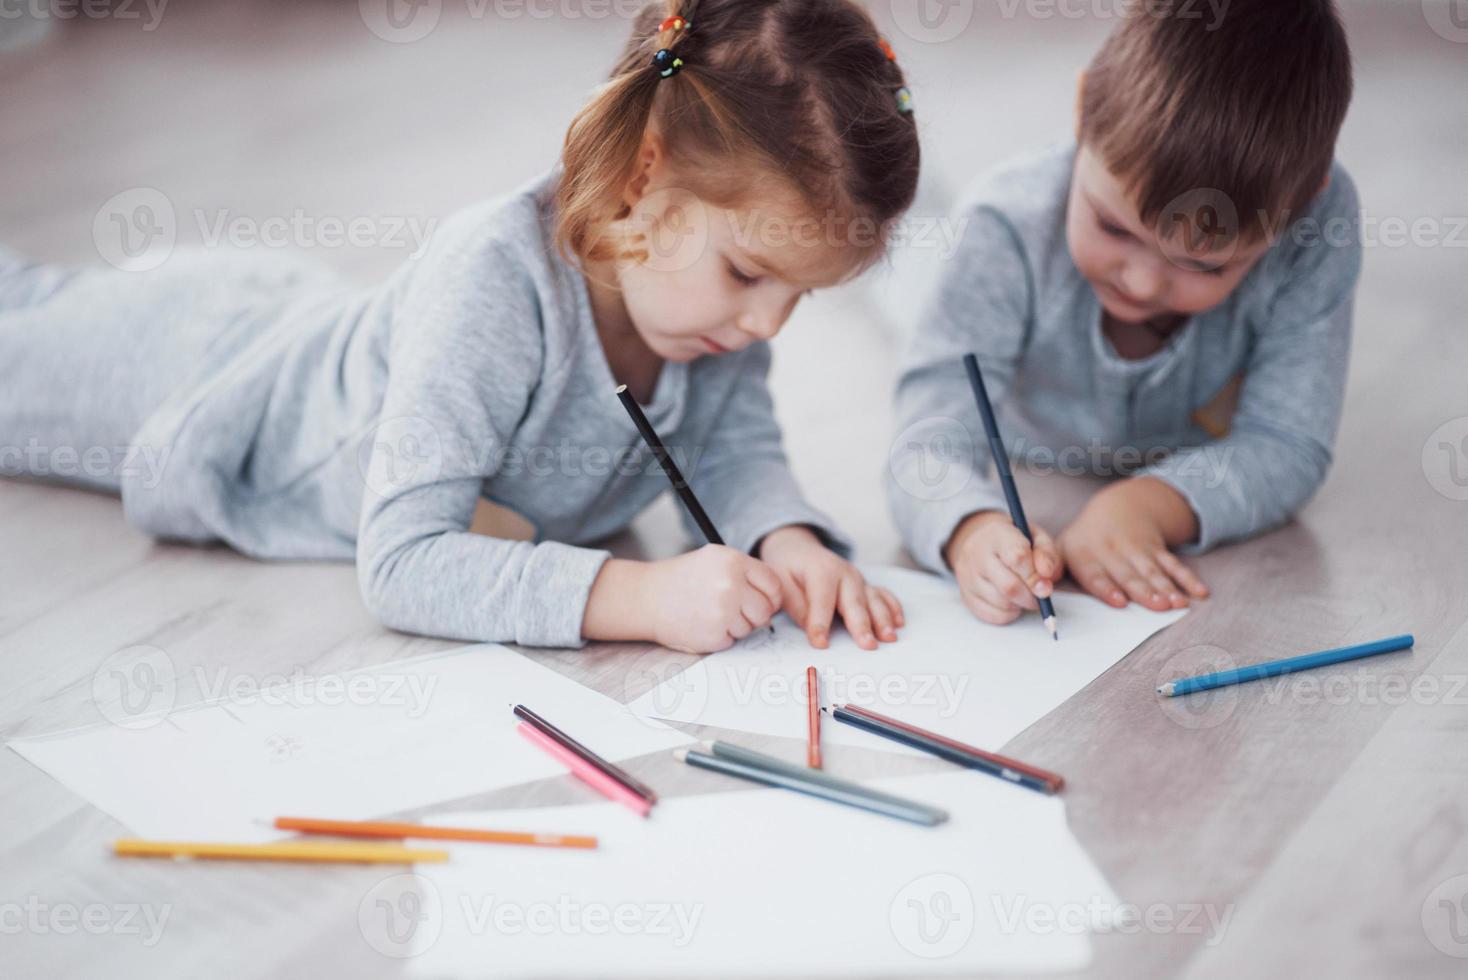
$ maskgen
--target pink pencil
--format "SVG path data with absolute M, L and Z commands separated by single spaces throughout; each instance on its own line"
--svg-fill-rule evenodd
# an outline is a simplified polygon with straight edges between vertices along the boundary
M 523 736 L 563 764 L 577 777 L 605 796 L 628 807 L 639 815 L 646 817 L 652 806 L 644 799 L 568 750 L 527 723 L 522 721 L 517 727 Z

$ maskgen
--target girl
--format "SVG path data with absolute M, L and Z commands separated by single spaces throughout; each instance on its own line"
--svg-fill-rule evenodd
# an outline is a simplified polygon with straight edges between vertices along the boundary
M 903 614 L 895 597 L 863 581 L 831 523 L 802 498 L 787 468 L 765 381 L 771 339 L 805 293 L 856 275 L 880 255 L 888 227 L 912 201 L 918 169 L 918 142 L 900 70 L 866 14 L 848 0 L 676 0 L 643 9 L 614 74 L 570 125 L 561 167 L 508 198 L 470 208 L 443 223 L 427 251 L 373 290 L 328 287 L 294 269 L 178 258 L 149 275 L 40 266 L 0 255 L 0 424 L 16 445 L 0 461 L 9 471 L 56 476 L 58 458 L 91 460 L 73 480 L 120 493 L 128 520 L 157 536 L 186 541 L 221 540 L 257 558 L 355 559 L 365 604 L 390 628 L 468 640 L 576 647 L 588 639 L 650 641 L 695 653 L 720 649 L 764 625 L 783 607 L 821 648 L 836 614 L 864 648 L 895 639 Z M 613 394 L 618 382 L 630 386 L 728 543 L 660 562 L 622 561 L 588 545 L 624 527 L 668 486 Z M 526 519 L 532 541 L 471 531 L 486 503 Z

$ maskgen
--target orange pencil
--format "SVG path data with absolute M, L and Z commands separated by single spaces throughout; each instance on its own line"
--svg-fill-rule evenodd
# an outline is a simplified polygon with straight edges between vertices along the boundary
M 808 768 L 821 769 L 822 763 L 820 745 L 820 711 L 818 673 L 814 666 L 809 666 L 807 670 L 808 748 Z
M 349 821 L 296 817 L 278 817 L 273 824 L 278 829 L 305 833 L 378 838 L 426 838 L 458 841 L 572 848 L 595 848 L 599 845 L 596 837 L 432 826 L 407 823 L 372 821 Z

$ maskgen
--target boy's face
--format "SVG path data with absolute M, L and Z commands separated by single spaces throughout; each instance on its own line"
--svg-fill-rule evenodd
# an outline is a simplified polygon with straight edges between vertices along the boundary
M 1189 316 L 1212 309 L 1229 295 L 1268 248 L 1267 240 L 1249 241 L 1206 234 L 1212 228 L 1185 228 L 1182 223 L 1194 221 L 1207 224 L 1195 214 L 1191 197 L 1180 199 L 1189 203 L 1187 214 L 1162 215 L 1154 228 L 1144 224 L 1125 189 L 1099 157 L 1083 144 L 1077 152 L 1067 209 L 1067 239 L 1074 263 L 1095 291 L 1105 311 L 1119 322 L 1135 323 L 1176 316 Z
M 652 188 L 635 204 L 623 230 L 638 233 L 647 257 L 617 263 L 617 277 L 629 318 L 643 341 L 659 356 L 674 363 L 735 351 L 777 334 L 804 295 L 841 279 L 840 258 L 827 243 L 792 240 L 792 234 L 769 231 L 781 223 L 748 212 L 724 210 L 702 202 L 686 191 Z

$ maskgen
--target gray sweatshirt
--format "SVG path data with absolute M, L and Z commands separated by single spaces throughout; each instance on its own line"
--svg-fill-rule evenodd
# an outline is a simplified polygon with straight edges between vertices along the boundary
M 896 395 L 897 435 L 887 480 L 891 510 L 908 547 L 921 564 L 943 573 L 942 548 L 967 514 L 1005 506 L 961 359 L 968 351 L 978 355 L 1010 458 L 1037 470 L 1158 477 L 1181 492 L 1199 518 L 1199 537 L 1184 551 L 1199 552 L 1282 523 L 1311 496 L 1325 476 L 1341 409 L 1351 330 L 1353 294 L 1361 263 L 1356 192 L 1345 170 L 1335 164 L 1329 185 L 1279 237 L 1224 303 L 1189 320 L 1158 352 L 1139 360 L 1122 359 L 1101 332 L 1100 301 L 1072 262 L 1065 235 L 1066 205 L 1076 147 L 1072 141 L 1002 168 L 978 181 L 956 212 L 962 239 L 923 310 L 904 360 Z
M 501 200 L 469 208 L 442 223 L 427 249 L 376 289 L 301 290 L 270 307 L 252 306 L 229 327 L 220 354 L 149 417 L 135 441 L 170 450 L 161 480 L 123 479 L 121 489 L 128 519 L 151 533 L 173 538 L 223 541 L 248 554 L 264 558 L 355 559 L 365 603 L 390 628 L 459 639 L 577 647 L 589 590 L 609 552 L 587 546 L 623 528 L 670 485 L 615 397 L 615 383 L 596 332 L 583 275 L 556 253 L 552 239 L 554 173 Z M 771 355 L 766 344 L 739 353 L 664 366 L 647 412 L 729 546 L 748 552 L 768 532 L 789 524 L 811 524 L 841 551 L 847 547 L 826 518 L 804 501 L 788 469 L 765 381 Z M 534 541 L 504 540 L 467 532 L 481 495 L 527 518 L 536 530 Z

